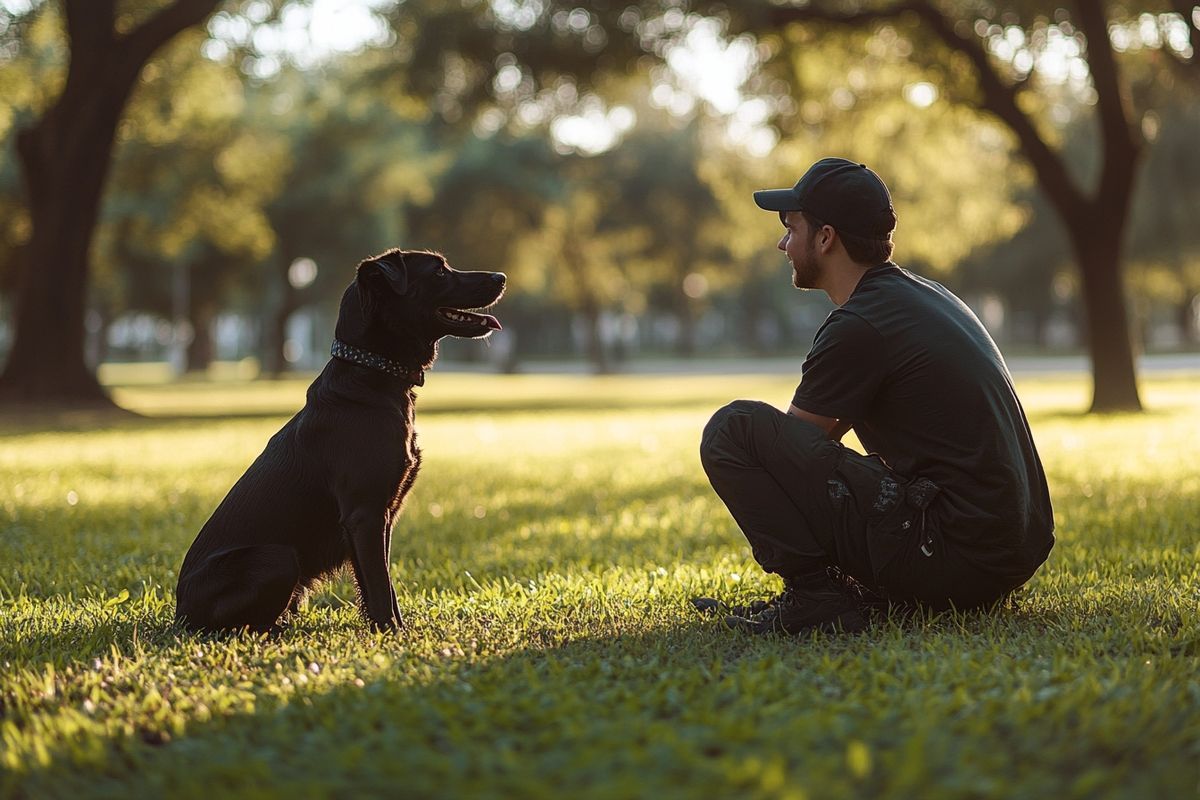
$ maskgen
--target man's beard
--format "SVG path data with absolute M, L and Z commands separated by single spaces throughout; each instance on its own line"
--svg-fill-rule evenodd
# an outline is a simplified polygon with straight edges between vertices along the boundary
M 792 279 L 794 287 L 798 289 L 815 289 L 820 273 L 816 255 L 815 241 L 810 241 L 807 246 L 801 253 L 799 259 L 792 263 L 793 271 Z

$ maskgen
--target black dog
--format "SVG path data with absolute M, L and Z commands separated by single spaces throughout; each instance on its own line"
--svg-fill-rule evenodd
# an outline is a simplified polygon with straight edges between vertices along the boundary
M 205 631 L 272 630 L 315 582 L 347 563 L 351 564 L 363 615 L 375 629 L 395 630 L 402 622 L 389 572 L 391 529 L 421 465 L 414 429 L 414 386 L 423 385 L 424 372 L 435 360 L 438 340 L 445 335 L 476 339 L 502 327 L 493 316 L 469 311 L 494 305 L 504 291 L 505 277 L 502 273 L 454 271 L 438 253 L 392 250 L 358 265 L 356 278 L 343 294 L 331 359 L 308 390 L 306 404 L 270 441 L 202 528 L 183 561 L 177 591 L 176 619 L 190 628 Z

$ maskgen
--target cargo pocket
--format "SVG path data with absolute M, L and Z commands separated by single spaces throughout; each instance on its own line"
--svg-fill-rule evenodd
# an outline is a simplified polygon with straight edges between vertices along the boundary
M 888 567 L 904 554 L 932 556 L 934 543 L 926 541 L 925 510 L 939 489 L 925 478 L 906 479 L 892 472 L 878 457 L 847 454 L 829 479 L 829 491 L 832 502 L 854 502 L 864 525 L 865 546 L 875 582 L 881 589 L 886 587 Z
M 867 516 L 867 546 L 875 579 L 881 588 L 886 588 L 888 567 L 897 561 L 900 554 L 910 552 L 920 545 L 922 511 L 910 507 L 905 501 L 906 484 L 889 475 L 879 479 L 876 488 L 876 494 Z

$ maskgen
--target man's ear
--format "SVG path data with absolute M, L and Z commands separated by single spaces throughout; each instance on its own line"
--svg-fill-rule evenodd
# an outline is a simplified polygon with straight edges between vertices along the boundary
M 817 235 L 824 237 L 824 241 L 818 243 L 821 252 L 827 254 L 832 251 L 834 243 L 838 236 L 836 229 L 828 225 L 823 225 Z

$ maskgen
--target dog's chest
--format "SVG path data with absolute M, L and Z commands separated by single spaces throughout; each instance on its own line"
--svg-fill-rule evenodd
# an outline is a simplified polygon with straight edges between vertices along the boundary
M 402 455 L 395 480 L 395 490 L 389 502 L 389 510 L 393 515 L 398 511 L 417 476 L 421 461 L 421 452 L 417 444 L 415 431 L 410 424 L 405 432 L 402 444 Z

